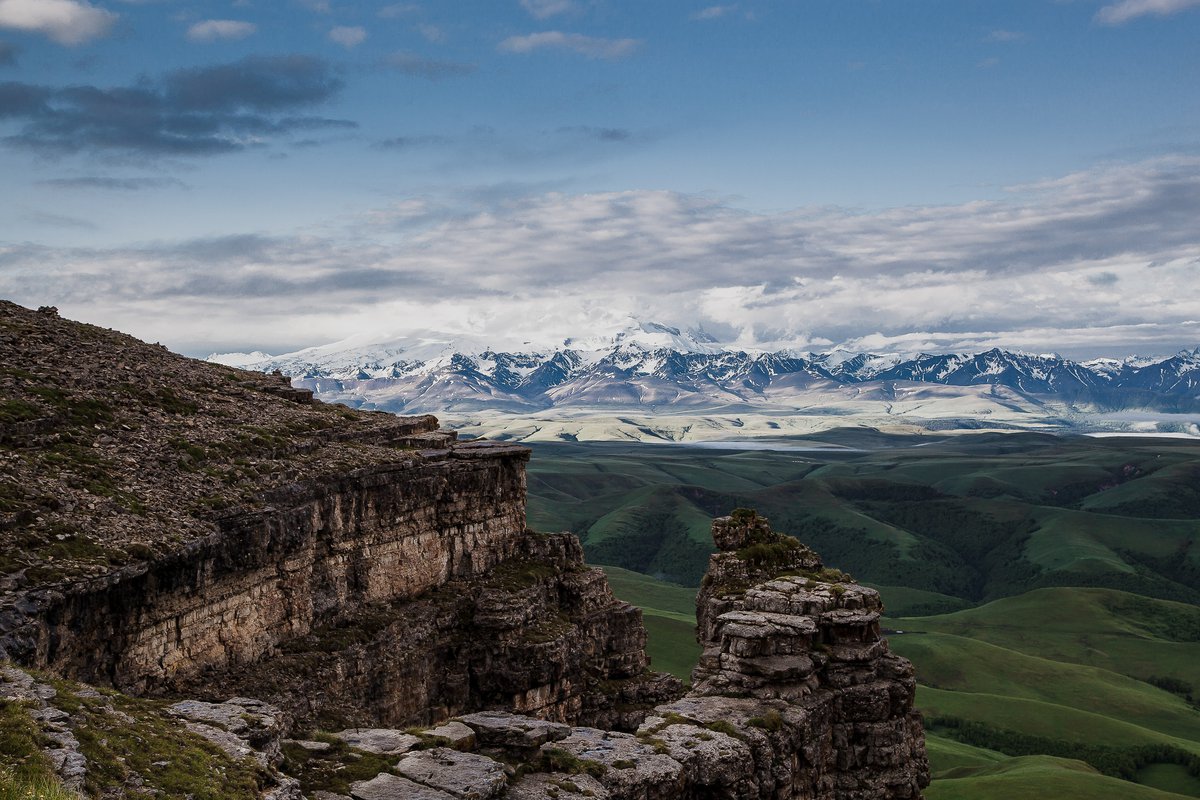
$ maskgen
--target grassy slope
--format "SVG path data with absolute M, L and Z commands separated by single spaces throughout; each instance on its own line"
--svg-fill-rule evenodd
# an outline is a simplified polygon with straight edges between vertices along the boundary
M 1200 608 L 1186 604 L 1152 599 L 1108 589 L 1054 588 L 1042 589 L 950 614 L 890 620 L 890 625 L 903 629 L 965 636 L 1022 653 L 1063 662 L 1092 666 L 1140 679 L 1161 676 L 1197 683 L 1200 673 Z
M 1200 714 L 1179 697 L 1140 681 L 1103 669 L 1048 660 L 968 638 L 943 634 L 907 634 L 890 637 L 891 649 L 920 666 L 919 677 L 922 684 L 947 692 L 988 695 L 988 703 L 981 701 L 979 713 L 998 695 L 1008 699 L 1036 700 L 1071 713 L 1080 709 L 1200 743 Z M 1086 738 L 1093 734 L 1087 729 L 1073 732 Z
M 532 506 L 575 521 L 585 537 L 654 535 L 629 520 L 654 520 L 648 509 L 688 518 L 679 524 L 697 545 L 704 517 L 742 505 L 758 506 L 780 527 L 805 535 L 830 562 L 876 584 L 893 616 L 886 624 L 918 633 L 893 638 L 893 647 L 913 659 L 922 682 L 917 704 L 925 709 L 1035 736 L 1119 747 L 1162 742 L 1200 753 L 1200 715 L 1183 700 L 1144 681 L 1164 677 L 1200 686 L 1200 609 L 1191 603 L 1152 599 L 1144 593 L 1192 600 L 1200 586 L 1200 528 L 1189 514 L 1200 493 L 1192 480 L 1200 460 L 1191 443 L 1073 440 L 1021 435 L 965 437 L 920 448 L 851 454 L 737 453 L 621 446 L 538 452 L 558 497 L 544 496 L 531 480 Z M 928 797 L 1173 797 L 1149 787 L 1200 797 L 1200 782 L 1175 765 L 1151 765 L 1138 774 L 1143 786 L 1106 777 L 1072 760 L 1043 757 L 1012 758 L 931 734 L 928 748 L 937 780 Z M 654 665 L 685 676 L 692 662 L 691 609 L 693 592 L 624 570 L 610 570 L 617 594 L 645 608 Z M 570 463 L 582 454 L 592 462 L 582 471 Z M 935 489 L 930 501 L 917 496 L 923 486 Z
M 695 637 L 695 590 L 666 583 L 650 577 L 616 567 L 604 566 L 604 570 L 616 596 L 642 608 L 648 637 L 647 648 L 653 668 L 669 672 L 687 681 L 700 653 Z
M 1183 796 L 1101 775 L 1082 762 L 1045 756 L 1028 756 L 1009 759 L 992 766 L 964 767 L 936 780 L 926 791 L 927 800 L 1012 800 L 1016 798 L 1053 798 L 1057 800 L 1179 800 Z

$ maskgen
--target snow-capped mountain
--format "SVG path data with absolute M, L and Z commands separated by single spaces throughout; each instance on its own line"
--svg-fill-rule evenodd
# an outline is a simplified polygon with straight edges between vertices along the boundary
M 494 349 L 485 341 L 425 333 L 374 342 L 353 339 L 273 357 L 261 353 L 212 355 L 210 361 L 265 371 L 279 370 L 323 398 L 352 405 L 406 413 L 494 411 L 525 414 L 557 409 L 636 411 L 641 413 L 744 412 L 839 414 L 851 406 L 931 414 L 930 404 L 958 403 L 966 414 L 1085 414 L 1149 409 L 1177 413 L 1200 413 L 1200 348 L 1163 359 L 1097 359 L 1082 363 L 1051 354 L 1038 355 L 994 349 L 980 353 L 899 355 L 840 351 L 801 354 L 796 350 L 753 352 L 725 347 L 703 332 L 641 322 L 606 338 L 567 339 L 555 346 L 513 351 Z M 946 387 L 927 392 L 921 386 Z

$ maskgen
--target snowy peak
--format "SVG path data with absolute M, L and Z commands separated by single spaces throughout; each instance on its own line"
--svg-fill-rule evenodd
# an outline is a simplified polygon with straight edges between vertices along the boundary
M 930 384 L 954 388 L 964 397 L 990 385 L 1035 402 L 1048 398 L 1083 407 L 1120 410 L 1142 407 L 1200 410 L 1200 348 L 1163 359 L 1095 359 L 1082 364 L 1053 354 L 1034 354 L 994 349 L 978 353 L 924 353 L 914 357 L 844 351 L 801 354 L 795 350 L 750 353 L 720 346 L 705 333 L 640 321 L 605 339 L 569 340 L 579 346 L 514 352 L 428 332 L 375 344 L 342 342 L 275 357 L 260 353 L 213 355 L 211 361 L 265 371 L 279 370 L 311 389 L 346 402 L 404 412 L 481 409 L 528 411 L 553 407 L 728 408 L 735 406 L 809 407 L 815 394 L 834 392 L 857 398 L 895 399 L 903 386 Z

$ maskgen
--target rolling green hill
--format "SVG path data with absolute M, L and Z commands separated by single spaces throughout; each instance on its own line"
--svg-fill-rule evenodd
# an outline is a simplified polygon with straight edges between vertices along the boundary
M 1200 796 L 1200 690 L 1200 448 L 1190 442 L 1068 439 L 1029 434 L 910 439 L 854 432 L 853 450 L 812 452 L 724 451 L 645 445 L 537 445 L 530 483 L 530 519 L 533 526 L 579 533 L 591 561 L 605 564 L 615 593 L 644 609 L 652 663 L 686 679 L 699 652 L 694 640 L 694 588 L 708 561 L 708 520 L 737 506 L 753 507 L 821 553 L 825 560 L 882 591 L 893 649 L 914 661 L 919 681 L 918 705 L 926 715 L 934 800 L 1028 797 L 1160 799 Z

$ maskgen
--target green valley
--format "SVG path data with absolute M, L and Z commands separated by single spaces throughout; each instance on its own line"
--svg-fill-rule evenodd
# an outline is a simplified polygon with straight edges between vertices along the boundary
M 1029 433 L 904 437 L 858 430 L 791 441 L 781 451 L 606 443 L 536 444 L 529 480 L 531 525 L 545 530 L 568 529 L 580 535 L 590 562 L 603 564 L 616 594 L 643 608 L 653 663 L 686 679 L 699 653 L 693 635 L 695 589 L 709 555 L 708 521 L 739 506 L 752 507 L 818 551 L 828 563 L 881 590 L 892 648 L 915 663 L 934 777 L 931 800 L 1029 796 L 1107 798 L 1200 798 L 1200 445 L 1184 440 L 1062 438 Z

